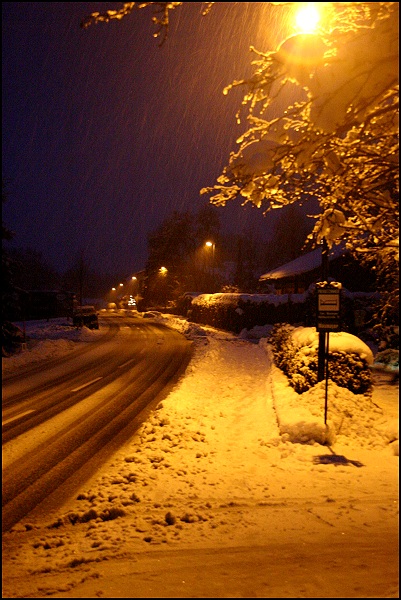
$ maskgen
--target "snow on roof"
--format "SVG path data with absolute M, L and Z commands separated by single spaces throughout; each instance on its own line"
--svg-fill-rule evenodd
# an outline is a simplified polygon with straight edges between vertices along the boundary
M 319 248 L 316 249 L 287 263 L 260 276 L 259 281 L 274 279 L 279 279 L 309 272 L 319 267 L 322 263 L 322 250 Z M 328 255 L 329 261 L 337 258 L 344 253 L 344 247 L 342 245 L 331 248 Z

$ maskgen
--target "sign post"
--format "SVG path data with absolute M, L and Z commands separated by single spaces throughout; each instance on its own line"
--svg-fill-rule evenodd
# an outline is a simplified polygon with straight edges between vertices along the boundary
M 318 382 L 323 381 L 325 374 L 325 355 L 326 335 L 325 331 L 319 331 L 318 362 Z M 328 258 L 329 250 L 326 238 L 323 236 L 322 243 L 322 264 L 321 262 L 322 269 L 321 278 L 321 282 L 327 282 L 329 275 L 329 262 Z
M 330 282 L 324 281 L 317 283 L 317 297 L 318 301 L 317 322 L 316 328 L 319 333 L 319 354 L 324 353 L 324 373 L 326 381 L 325 390 L 325 411 L 324 420 L 325 426 L 327 421 L 327 407 L 328 385 L 328 375 L 329 331 L 338 331 L 340 327 L 340 293 L 342 285 L 338 282 Z M 323 348 L 320 348 L 321 341 L 323 344 Z

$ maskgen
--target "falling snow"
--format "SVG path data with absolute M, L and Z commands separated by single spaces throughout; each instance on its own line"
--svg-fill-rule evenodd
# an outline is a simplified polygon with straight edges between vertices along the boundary
M 4 206 L 3 220 L 15 233 L 14 246 L 33 248 L 60 271 L 65 273 L 81 251 L 91 268 L 108 273 L 134 272 L 144 268 L 147 255 L 147 235 L 175 210 L 196 212 L 208 201 L 199 195 L 201 187 L 214 181 L 228 157 L 238 134 L 232 126 L 243 95 L 241 90 L 224 97 L 223 88 L 233 80 L 251 73 L 250 44 L 262 47 L 274 44 L 283 25 L 278 18 L 268 18 L 269 7 L 262 3 L 217 3 L 211 16 L 201 17 L 198 3 L 189 3 L 173 17 L 168 41 L 161 49 L 154 38 L 150 14 L 143 10 L 124 20 L 83 30 L 79 26 L 83 17 L 98 7 L 98 3 L 10 3 L 3 6 L 3 112 L 2 116 L 3 176 L 11 180 L 8 200 Z M 270 226 L 259 211 L 246 209 L 239 204 L 221 211 L 221 219 L 228 231 L 240 233 L 249 225 L 265 239 Z

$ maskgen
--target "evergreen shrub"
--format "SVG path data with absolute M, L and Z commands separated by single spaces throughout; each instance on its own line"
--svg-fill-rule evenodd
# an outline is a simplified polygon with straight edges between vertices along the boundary
M 318 383 L 318 358 L 317 351 L 308 346 L 296 349 L 292 340 L 292 332 L 294 328 L 288 324 L 279 323 L 273 327 L 269 341 L 271 345 L 276 365 L 287 375 L 290 385 L 300 394 L 306 391 Z M 343 351 L 333 351 L 328 354 L 328 377 L 339 386 L 346 388 L 357 394 L 362 394 L 368 392 L 372 386 L 371 372 L 366 360 L 356 353 Z

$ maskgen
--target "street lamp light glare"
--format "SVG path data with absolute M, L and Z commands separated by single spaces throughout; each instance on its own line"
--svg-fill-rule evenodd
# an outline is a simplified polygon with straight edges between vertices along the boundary
M 118 285 L 122 287 L 123 285 L 123 283 L 121 283 Z
M 205 245 L 209 247 L 212 247 L 213 246 L 213 242 L 209 241 L 206 241 Z
M 320 3 L 312 2 L 308 2 L 306 3 L 301 3 L 300 2 L 301 6 L 295 16 L 296 29 L 298 33 L 311 33 L 316 30 L 320 20 L 320 16 L 318 7 L 316 5 Z
M 136 276 L 132 276 L 132 280 L 137 280 L 137 277 Z

